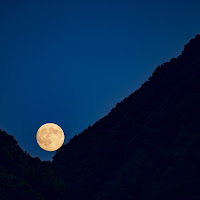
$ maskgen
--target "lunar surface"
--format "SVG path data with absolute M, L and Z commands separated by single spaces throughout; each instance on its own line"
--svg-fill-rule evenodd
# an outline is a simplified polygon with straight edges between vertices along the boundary
M 54 151 L 58 149 L 62 146 L 64 142 L 64 138 L 65 138 L 63 130 L 57 125 L 53 123 L 47 123 L 43 125 L 38 129 L 36 136 L 36 139 L 39 146 L 43 149 L 47 151 Z

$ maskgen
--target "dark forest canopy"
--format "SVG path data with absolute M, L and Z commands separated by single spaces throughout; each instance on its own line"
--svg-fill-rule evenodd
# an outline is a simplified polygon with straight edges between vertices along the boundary
M 186 45 L 181 55 L 156 68 L 149 80 L 143 84 L 140 88 L 113 108 L 108 115 L 101 119 L 84 131 L 70 140 L 70 142 L 59 149 L 54 157 L 53 162 L 42 162 L 37 158 L 32 158 L 19 147 L 14 137 L 2 131 L 0 133 L 0 154 L 1 158 L 0 167 L 0 196 L 2 200 L 13 199 L 31 199 L 35 200 L 39 199 L 94 200 L 139 200 L 150 199 L 154 200 L 159 199 L 200 199 L 200 193 L 199 189 L 200 181 L 200 128 L 199 124 L 200 102 L 200 35 L 198 35 Z
M 51 170 L 50 162 L 46 161 L 42 163 L 39 158 L 33 158 L 19 147 L 16 141 L 13 136 L 9 135 L 5 132 L 0 130 L 0 191 L 0 200 L 14 199 L 19 200 L 23 199 L 32 200 L 36 200 L 55 199 L 62 192 L 63 188 L 63 183 L 61 179 L 57 178 L 54 174 L 52 168 Z

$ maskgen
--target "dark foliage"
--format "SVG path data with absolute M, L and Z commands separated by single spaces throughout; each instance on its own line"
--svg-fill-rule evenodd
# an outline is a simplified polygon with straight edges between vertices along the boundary
M 94 125 L 73 138 L 69 143 L 61 148 L 54 157 L 53 166 L 57 169 L 58 175 L 62 175 L 66 184 L 65 193 L 62 199 L 75 200 L 73 199 L 92 200 L 118 200 L 135 199 L 139 200 L 148 199 L 200 199 L 200 194 L 198 186 L 200 185 L 200 128 L 199 124 L 200 104 L 200 37 L 198 34 L 195 39 L 192 39 L 178 58 L 174 58 L 156 69 L 148 81 L 143 84 L 142 87 L 121 102 L 116 105 L 107 116 L 98 121 Z
M 0 200 L 24 200 L 22 199 L 30 200 L 38 200 L 55 199 L 61 194 L 63 186 L 64 186 L 61 180 L 55 176 L 51 167 L 50 162 L 42 162 L 37 158 L 33 158 L 22 150 L 18 145 L 16 141 L 13 136 L 9 135 L 3 131 L 0 131 L 0 192 Z
M 185 199 L 200 199 L 200 128 L 199 124 L 200 106 L 200 36 L 198 35 L 186 45 L 181 55 L 156 68 L 149 80 L 143 84 L 140 88 L 113 108 L 109 114 L 72 139 L 65 145 L 58 150 L 54 158 L 53 163 L 47 162 L 42 162 L 37 158 L 32 158 L 27 154 L 21 150 L 14 138 L 1 130 L 0 135 L 0 199 L 4 200 L 17 199 L 44 200 L 48 199 L 77 200 L 144 200 L 148 199 L 152 200 Z M 56 171 L 56 175 L 52 172 Z

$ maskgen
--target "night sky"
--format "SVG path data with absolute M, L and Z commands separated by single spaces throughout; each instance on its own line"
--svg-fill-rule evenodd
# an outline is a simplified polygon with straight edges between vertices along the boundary
M 0 3 L 0 123 L 0 128 L 15 136 L 20 146 L 32 156 L 36 156 L 44 160 L 51 160 L 54 153 L 42 150 L 38 145 L 35 138 L 38 129 L 43 123 L 52 122 L 61 126 L 65 133 L 65 144 L 71 138 L 107 114 L 114 106 L 141 86 L 152 73 L 155 67 L 179 55 L 188 41 L 200 32 L 200 1 L 196 0 L 169 1 L 163 0 L 111 1 L 107 0 L 93 1 L 38 1 L 23 0 L 25 1 L 5 1 Z

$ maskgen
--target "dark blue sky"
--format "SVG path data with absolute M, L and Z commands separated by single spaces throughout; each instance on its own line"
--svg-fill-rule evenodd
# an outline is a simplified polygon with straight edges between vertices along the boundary
M 44 151 L 37 145 L 35 137 L 38 128 L 44 123 L 52 122 L 61 126 L 65 133 L 66 138 L 65 143 L 71 138 L 108 113 L 117 103 L 140 87 L 142 83 L 148 79 L 155 67 L 179 55 L 183 49 L 184 45 L 193 37 L 200 32 L 200 1 L 196 0 L 169 1 L 163 0 L 111 1 L 107 0 L 93 1 L 46 1 L 42 0 L 30 1 L 6 1 L 0 4 L 0 91 L 0 128 L 15 136 L 21 147 L 33 156 L 39 157 L 43 160 L 51 159 L 54 153 Z

